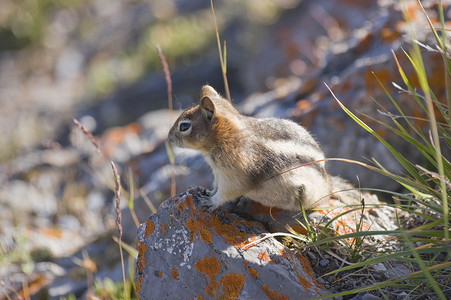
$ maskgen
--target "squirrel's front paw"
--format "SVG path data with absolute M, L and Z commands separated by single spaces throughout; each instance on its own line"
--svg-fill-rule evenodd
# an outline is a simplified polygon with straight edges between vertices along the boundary
M 204 195 L 203 194 L 200 198 L 199 196 L 199 204 L 202 206 L 207 206 L 209 207 L 213 205 L 210 198 L 208 194 Z
M 204 207 L 206 207 L 206 210 L 209 212 L 214 211 L 212 210 L 216 209 L 216 208 L 211 200 L 212 200 L 210 196 L 208 194 L 208 190 L 206 194 L 199 197 L 199 204 Z
M 220 205 L 217 204 L 217 200 L 215 196 L 209 196 L 207 195 L 211 193 L 208 190 L 207 193 L 198 199 L 201 206 L 203 206 L 207 207 L 207 211 L 210 212 L 211 212 L 218 208 Z

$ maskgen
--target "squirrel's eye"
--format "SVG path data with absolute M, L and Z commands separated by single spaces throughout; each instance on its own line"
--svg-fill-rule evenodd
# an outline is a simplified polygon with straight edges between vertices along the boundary
M 183 122 L 179 124 L 179 130 L 180 132 L 184 132 L 188 130 L 191 126 L 191 124 L 187 122 Z

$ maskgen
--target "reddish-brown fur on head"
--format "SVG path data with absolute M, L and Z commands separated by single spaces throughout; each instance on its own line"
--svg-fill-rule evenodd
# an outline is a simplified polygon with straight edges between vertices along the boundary
M 228 101 L 223 98 L 211 87 L 207 85 L 202 88 L 199 104 L 184 111 L 174 124 L 169 133 L 169 140 L 178 146 L 196 149 L 208 154 L 212 154 L 217 149 L 233 148 L 239 144 L 239 127 L 237 122 L 239 118 L 239 113 Z M 189 123 L 191 128 L 185 132 L 180 130 L 180 124 L 185 122 Z

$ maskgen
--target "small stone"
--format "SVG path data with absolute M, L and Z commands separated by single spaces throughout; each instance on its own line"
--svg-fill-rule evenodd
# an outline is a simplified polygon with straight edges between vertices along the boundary
M 311 251 L 306 251 L 306 253 L 305 253 L 309 258 L 312 262 L 314 260 L 318 257 Z
M 323 285 L 327 284 L 326 283 L 326 282 L 323 278 L 319 277 L 315 280 L 320 284 Z
M 320 260 L 319 264 L 323 267 L 327 266 L 328 265 L 330 261 L 327 259 L 324 259 Z
M 80 230 L 81 225 L 80 224 L 79 220 L 75 217 L 71 215 L 64 215 L 59 218 L 58 224 L 60 228 L 75 231 Z
M 400 298 L 398 299 L 407 299 L 405 298 L 409 295 L 405 292 L 403 291 L 399 293 L 396 295 Z
M 378 272 L 385 272 L 387 270 L 385 266 L 381 263 L 380 263 L 373 265 L 373 269 Z
M 378 300 L 381 298 L 379 297 L 378 297 L 369 293 L 364 294 L 361 298 L 361 300 Z

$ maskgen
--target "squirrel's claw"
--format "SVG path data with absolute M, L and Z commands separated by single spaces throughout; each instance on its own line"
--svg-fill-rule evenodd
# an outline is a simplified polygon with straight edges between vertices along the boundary
M 200 206 L 202 206 L 206 207 L 208 212 L 210 212 L 214 210 L 215 208 L 211 200 L 210 193 L 209 191 L 206 191 L 206 193 L 202 193 L 201 197 L 199 197 L 199 202 Z

